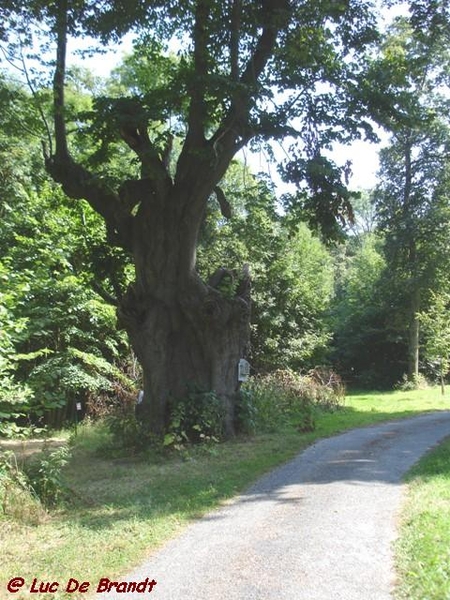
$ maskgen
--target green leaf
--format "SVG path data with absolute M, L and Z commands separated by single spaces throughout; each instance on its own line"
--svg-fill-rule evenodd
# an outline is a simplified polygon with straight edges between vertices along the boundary
M 175 435 L 171 433 L 167 433 L 164 437 L 163 444 L 165 447 L 172 445 L 176 440 L 176 436 Z

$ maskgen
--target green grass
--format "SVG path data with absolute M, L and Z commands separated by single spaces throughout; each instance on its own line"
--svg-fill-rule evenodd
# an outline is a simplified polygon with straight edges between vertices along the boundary
M 14 576 L 22 576 L 29 585 L 35 576 L 43 580 L 65 582 L 71 577 L 92 583 L 91 592 L 101 577 L 113 577 L 125 573 L 172 536 L 176 535 L 185 525 L 239 492 L 264 473 L 287 460 L 318 438 L 326 437 L 351 428 L 367 425 L 390 419 L 407 417 L 428 410 L 440 410 L 450 406 L 450 401 L 442 397 L 436 388 L 421 391 L 407 392 L 350 394 L 347 398 L 345 410 L 319 416 L 316 431 L 302 435 L 290 427 L 278 432 L 236 440 L 208 449 L 198 449 L 170 459 L 158 457 L 122 457 L 100 456 L 97 451 L 104 444 L 107 434 L 99 428 L 80 427 L 72 459 L 65 473 L 74 499 L 73 503 L 40 519 L 39 525 L 26 525 L 8 518 L 0 519 L 0 587 L 3 598 L 29 599 L 38 595 L 26 593 L 3 595 L 5 581 Z M 46 598 L 77 598 L 77 594 L 67 594 L 60 591 Z M 90 598 L 86 593 L 78 598 Z
M 408 496 L 403 510 L 399 541 L 396 547 L 398 575 L 397 598 L 407 600 L 450 600 L 450 439 L 448 439 L 428 454 L 410 471 L 406 480 L 408 484 Z
M 422 412 L 437 410 L 450 410 L 450 394 L 443 396 L 437 387 L 430 387 L 422 390 L 383 392 L 372 391 L 368 392 L 354 392 L 347 395 L 345 402 L 345 411 L 323 415 L 319 421 L 315 433 L 319 437 L 325 437 L 347 429 L 365 426 L 392 419 L 406 418 Z

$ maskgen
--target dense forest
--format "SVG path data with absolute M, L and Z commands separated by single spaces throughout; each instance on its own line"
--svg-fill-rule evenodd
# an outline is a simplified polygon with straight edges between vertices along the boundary
M 173 400 L 194 386 L 223 400 L 226 435 L 234 432 L 238 359 L 247 358 L 253 376 L 289 369 L 302 374 L 324 366 L 339 375 L 347 386 L 375 389 L 419 385 L 422 377 L 434 381 L 446 377 L 450 352 L 450 227 L 449 14 L 444 2 L 410 2 L 409 11 L 382 27 L 369 3 L 355 2 L 271 2 L 149 2 L 146 18 L 132 2 L 127 17 L 105 2 L 100 16 L 88 2 L 72 8 L 61 1 L 51 8 L 32 1 L 27 9 L 6 1 L 1 28 L 0 116 L 0 432 L 6 436 L 29 424 L 55 426 L 89 416 L 101 416 L 108 406 L 134 405 L 139 389 L 145 389 L 143 414 L 154 434 L 166 429 Z M 135 29 L 133 48 L 110 73 L 100 78 L 81 65 L 67 66 L 62 52 L 69 36 L 92 35 L 102 44 Z M 378 183 L 373 189 L 351 190 L 345 180 L 351 165 L 339 165 L 333 158 L 332 145 L 363 138 L 376 142 L 380 130 L 388 137 L 380 152 Z M 247 144 L 253 152 L 271 152 L 271 142 L 285 138 L 287 160 L 276 165 L 284 180 L 296 183 L 296 193 L 279 193 L 267 173 L 253 172 L 237 152 Z M 31 36 L 39 18 L 45 47 L 40 58 Z M 229 30 L 221 31 L 221 9 L 231 18 Z M 169 44 L 177 32 L 192 42 Z

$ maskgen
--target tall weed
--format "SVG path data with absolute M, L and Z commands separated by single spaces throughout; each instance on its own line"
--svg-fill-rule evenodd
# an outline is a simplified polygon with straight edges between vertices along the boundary
M 14 452 L 5 452 L 0 455 L 0 498 L 2 517 L 28 525 L 36 525 L 44 520 L 46 513 L 39 499 L 29 483 L 27 476 L 19 466 L 17 458 Z
M 24 471 L 28 479 L 29 485 L 45 507 L 54 507 L 69 496 L 69 491 L 66 485 L 63 475 L 63 469 L 69 461 L 71 454 L 68 447 L 64 446 L 53 450 L 44 450 L 24 464 Z

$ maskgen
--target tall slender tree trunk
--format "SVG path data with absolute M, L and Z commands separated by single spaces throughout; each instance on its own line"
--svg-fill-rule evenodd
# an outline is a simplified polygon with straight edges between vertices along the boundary
M 411 381 L 417 381 L 419 373 L 419 350 L 420 324 L 418 316 L 420 308 L 420 290 L 416 281 L 417 275 L 417 249 L 415 237 L 409 239 L 408 256 L 408 261 L 410 284 L 412 287 L 410 309 L 409 338 L 408 341 L 408 379 Z M 405 176 L 403 204 L 403 211 L 405 215 L 405 222 L 410 224 L 412 209 L 411 203 L 412 199 L 412 178 L 413 174 L 412 163 L 412 142 L 411 131 L 407 131 L 405 138 L 404 159 Z
M 413 291 L 411 301 L 411 313 L 409 330 L 408 351 L 408 378 L 412 381 L 417 381 L 419 374 L 420 330 L 420 322 L 418 316 L 420 308 L 420 291 L 417 289 Z

